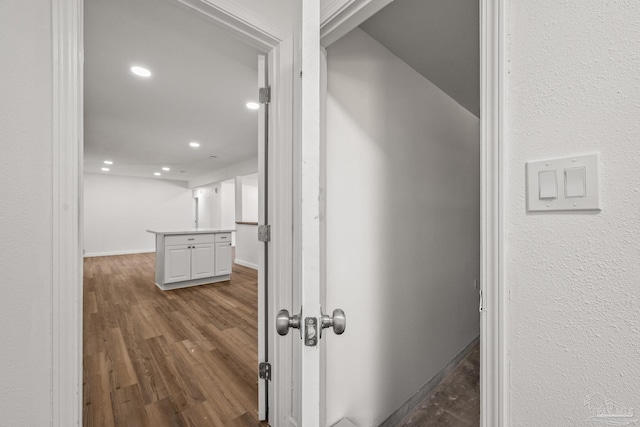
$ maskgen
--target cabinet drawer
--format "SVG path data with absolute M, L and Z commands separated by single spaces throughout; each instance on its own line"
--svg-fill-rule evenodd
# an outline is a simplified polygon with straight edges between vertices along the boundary
M 231 240 L 231 233 L 217 233 L 219 234 L 215 234 L 215 242 L 230 242 Z
M 214 234 L 194 234 L 190 235 L 170 235 L 165 237 L 165 246 L 179 245 L 188 244 L 211 243 L 215 242 L 214 238 Z

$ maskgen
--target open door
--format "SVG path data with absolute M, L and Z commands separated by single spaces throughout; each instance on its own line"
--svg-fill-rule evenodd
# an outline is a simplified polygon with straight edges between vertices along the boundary
M 326 328 L 332 328 L 337 335 L 344 332 L 346 324 L 345 313 L 338 309 L 334 310 L 331 316 L 322 313 L 321 268 L 321 208 L 324 204 L 320 178 L 322 109 L 321 104 L 322 80 L 322 54 L 320 42 L 320 2 L 312 0 L 303 0 L 302 5 L 301 123 L 300 176 L 301 198 L 300 202 L 301 264 L 300 301 L 302 307 L 284 307 L 278 314 L 276 320 L 276 329 L 279 335 L 287 335 L 292 328 L 300 330 L 292 333 L 293 345 L 299 352 L 299 371 L 293 375 L 300 375 L 300 386 L 292 390 L 300 403 L 300 417 L 297 424 L 306 427 L 317 427 L 324 423 L 323 404 L 323 395 L 321 377 L 322 337 L 329 332 Z
M 259 211 L 258 215 L 259 229 L 259 238 L 261 242 L 259 246 L 258 261 L 258 360 L 259 367 L 258 384 L 258 412 L 259 420 L 268 420 L 269 406 L 270 364 L 268 358 L 268 335 L 269 319 L 267 281 L 268 249 L 269 239 L 262 235 L 263 230 L 268 229 L 268 207 L 267 203 L 268 175 L 267 167 L 268 163 L 268 127 L 269 89 L 267 75 L 267 56 L 258 55 L 258 88 L 259 92 L 258 145 L 258 197 Z

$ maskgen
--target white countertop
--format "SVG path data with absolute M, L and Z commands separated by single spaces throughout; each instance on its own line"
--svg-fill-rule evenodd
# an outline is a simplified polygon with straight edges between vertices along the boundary
M 234 229 L 223 229 L 201 228 L 191 228 L 193 229 L 179 230 L 162 231 L 150 230 L 146 230 L 147 232 L 155 234 L 170 235 L 175 235 L 198 234 L 208 234 L 225 233 L 234 232 Z

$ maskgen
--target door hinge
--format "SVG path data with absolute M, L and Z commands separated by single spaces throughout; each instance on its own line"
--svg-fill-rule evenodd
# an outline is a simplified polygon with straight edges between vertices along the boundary
M 260 242 L 264 242 L 266 243 L 270 242 L 270 225 L 260 225 L 258 228 L 258 239 Z
M 271 367 L 270 363 L 269 363 L 264 362 L 259 364 L 259 378 L 262 379 L 269 381 L 271 380 Z
M 271 90 L 270 86 L 268 86 L 259 89 L 259 102 L 262 104 L 269 104 L 271 101 Z

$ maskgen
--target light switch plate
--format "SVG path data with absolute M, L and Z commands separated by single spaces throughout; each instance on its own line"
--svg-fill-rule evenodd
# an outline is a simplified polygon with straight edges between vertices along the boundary
M 527 196 L 527 210 L 531 212 L 554 211 L 601 211 L 600 201 L 601 201 L 599 184 L 600 166 L 598 153 L 581 155 L 530 162 L 526 163 Z M 545 192 L 540 193 L 540 177 L 545 175 L 544 171 L 555 171 L 557 179 L 557 198 L 542 198 Z M 584 197 L 567 197 L 567 178 L 572 179 L 576 177 L 576 168 L 584 168 Z M 573 182 L 569 182 L 570 187 Z M 566 169 L 569 173 L 565 174 Z

